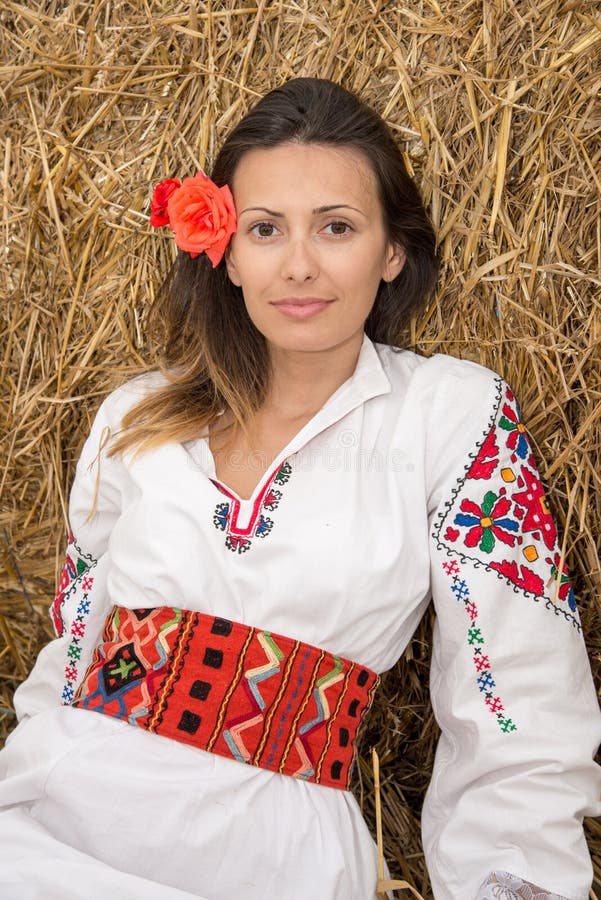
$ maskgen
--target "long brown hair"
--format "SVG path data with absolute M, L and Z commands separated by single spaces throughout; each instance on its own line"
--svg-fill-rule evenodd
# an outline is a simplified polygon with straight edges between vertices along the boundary
M 183 442 L 207 433 L 221 410 L 230 409 L 234 422 L 234 434 L 238 426 L 245 431 L 254 413 L 261 408 L 269 389 L 270 369 L 266 342 L 247 314 L 241 289 L 229 280 L 224 259 L 214 269 L 204 254 L 194 258 L 181 250 L 152 307 L 149 325 L 160 332 L 159 366 L 168 381 L 127 412 L 122 421 L 123 432 L 109 452 L 113 455 L 135 445 L 137 453 L 171 440 Z M 370 340 L 396 345 L 410 317 L 420 311 L 436 281 L 437 267 L 435 237 L 418 191 L 407 172 L 402 155 L 381 117 L 349 91 L 326 79 L 300 78 L 291 80 L 263 97 L 229 134 L 217 156 L 211 176 L 218 186 L 230 184 L 243 154 L 254 148 L 272 148 L 291 141 L 359 149 L 366 156 L 376 176 L 388 238 L 404 248 L 406 263 L 394 282 L 381 283 L 364 328 Z

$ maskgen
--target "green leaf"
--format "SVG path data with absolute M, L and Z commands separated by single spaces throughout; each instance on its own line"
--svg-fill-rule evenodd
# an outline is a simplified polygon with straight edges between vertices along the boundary
M 489 517 L 497 499 L 497 495 L 492 491 L 488 491 L 485 495 L 482 504 L 482 509 L 484 516 Z
M 480 545 L 480 549 L 484 552 L 488 553 L 492 552 L 495 544 L 495 540 L 494 535 L 491 528 L 484 528 L 483 533 Z

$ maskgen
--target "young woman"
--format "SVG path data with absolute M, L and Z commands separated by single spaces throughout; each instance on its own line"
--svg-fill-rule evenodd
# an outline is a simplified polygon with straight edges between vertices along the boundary
M 52 611 L 57 633 L 14 698 L 20 722 L 0 757 L 0 895 L 8 900 L 86 898 L 246 900 L 373 900 L 377 884 L 375 847 L 348 786 L 356 737 L 382 673 L 399 659 L 432 596 L 437 610 L 431 678 L 432 702 L 442 733 L 423 811 L 423 841 L 435 897 L 450 900 L 496 897 L 562 897 L 585 900 L 593 875 L 580 820 L 599 811 L 600 771 L 591 758 L 601 738 L 601 721 L 576 608 L 556 533 L 512 390 L 498 375 L 476 364 L 438 355 L 426 359 L 398 346 L 405 321 L 421 307 L 436 278 L 435 240 L 417 192 L 383 121 L 351 94 L 326 80 L 296 79 L 265 96 L 222 145 L 211 176 L 163 182 L 154 193 L 151 223 L 170 227 L 181 251 L 154 313 L 164 329 L 161 367 L 123 385 L 102 402 L 79 461 L 70 499 L 68 559 Z

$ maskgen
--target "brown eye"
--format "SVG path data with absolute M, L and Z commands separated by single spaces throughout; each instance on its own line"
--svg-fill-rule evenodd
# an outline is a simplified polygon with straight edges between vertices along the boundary
M 273 224 L 266 222 L 256 224 L 251 230 L 256 233 L 258 237 L 263 238 L 267 238 L 272 237 L 275 231 L 275 228 Z
M 347 234 L 351 229 L 347 223 L 340 221 L 331 222 L 327 227 L 332 229 L 331 233 L 335 235 L 340 236 Z

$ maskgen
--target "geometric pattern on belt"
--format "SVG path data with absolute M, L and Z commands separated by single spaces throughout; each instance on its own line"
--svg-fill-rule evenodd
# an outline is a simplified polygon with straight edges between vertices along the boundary
M 114 606 L 106 621 L 103 635 L 71 705 L 127 720 L 132 725 L 243 762 L 293 777 L 346 790 L 349 786 L 356 740 L 380 679 L 376 673 L 347 659 L 292 638 L 209 615 L 171 607 L 136 609 Z

